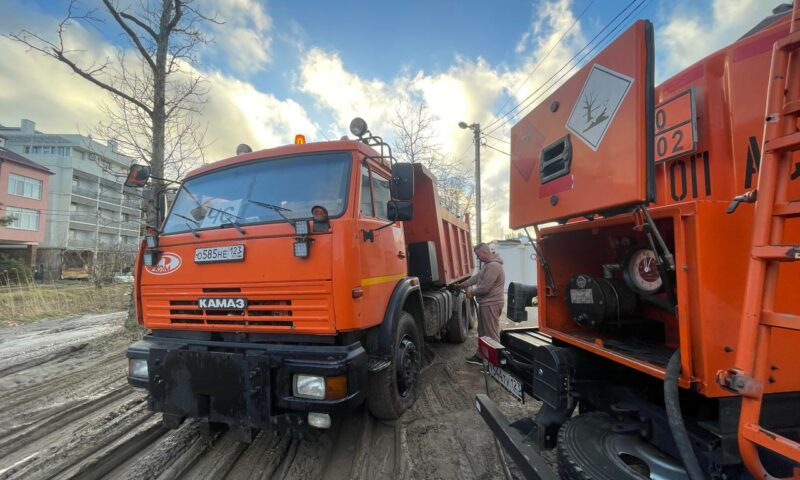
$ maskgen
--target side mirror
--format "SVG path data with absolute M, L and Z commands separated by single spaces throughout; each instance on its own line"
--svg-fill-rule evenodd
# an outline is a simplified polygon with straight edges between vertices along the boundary
M 390 189 L 392 200 L 409 201 L 413 199 L 414 193 L 414 172 L 412 163 L 394 163 L 391 168 L 392 178 Z
M 144 187 L 149 179 L 151 174 L 151 166 L 133 164 L 130 166 L 128 175 L 124 183 L 126 187 L 140 188 Z
M 413 215 L 413 203 L 410 201 L 389 201 L 387 208 L 387 215 L 390 220 L 397 221 L 407 221 L 412 219 Z

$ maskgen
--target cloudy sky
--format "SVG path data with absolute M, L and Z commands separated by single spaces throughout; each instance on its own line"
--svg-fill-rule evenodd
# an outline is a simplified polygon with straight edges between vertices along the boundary
M 491 135 L 482 151 L 485 239 L 499 238 L 508 231 L 508 155 L 509 127 L 534 105 L 506 114 L 522 100 L 561 78 L 567 78 L 576 61 L 583 63 L 637 18 L 651 19 L 656 30 L 657 78 L 658 83 L 743 34 L 771 11 L 781 0 L 501 0 L 492 2 L 467 0 L 407 0 L 402 2 L 251 0 L 197 0 L 195 6 L 225 23 L 204 27 L 215 42 L 201 48 L 195 69 L 209 80 L 209 101 L 202 117 L 209 127 L 208 161 L 231 156 L 239 143 L 247 143 L 257 149 L 289 143 L 297 132 L 313 140 L 337 139 L 346 133 L 350 120 L 357 115 L 366 119 L 372 131 L 388 137 L 398 101 L 424 101 L 435 119 L 436 137 L 444 153 L 468 166 L 472 163 L 471 134 L 457 127 L 458 121 L 480 122 Z M 41 131 L 52 133 L 86 132 L 104 118 L 101 107 L 108 97 L 58 63 L 33 52 L 5 37 L 0 37 L 0 125 L 18 125 L 21 118 L 33 119 Z M 27 29 L 50 36 L 67 8 L 67 0 L 0 0 L 0 35 Z M 130 48 L 110 22 L 98 28 L 72 26 L 69 38 L 86 58 L 104 58 L 117 47 Z M 81 6 L 103 8 L 99 0 L 82 0 Z

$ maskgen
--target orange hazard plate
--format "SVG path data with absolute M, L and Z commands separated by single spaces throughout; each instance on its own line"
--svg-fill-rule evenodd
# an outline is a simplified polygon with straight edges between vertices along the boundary
M 651 22 L 639 20 L 513 127 L 511 132 L 510 207 L 510 226 L 514 228 L 617 210 L 648 201 L 654 197 L 654 78 L 653 31 Z
M 694 92 L 692 88 L 677 95 L 655 107 L 655 162 L 661 162 L 696 152 L 697 147 L 697 127 L 695 109 Z

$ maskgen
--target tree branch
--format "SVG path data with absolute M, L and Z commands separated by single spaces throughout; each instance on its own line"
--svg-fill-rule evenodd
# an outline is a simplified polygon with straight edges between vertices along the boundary
M 182 9 L 182 0 L 174 0 L 175 6 L 175 13 L 173 17 L 170 21 L 167 26 L 167 31 L 170 32 L 177 26 L 183 14 Z M 164 1 L 170 1 L 166 0 Z
M 153 110 L 141 101 L 96 78 L 84 71 L 64 55 L 62 51 L 54 49 L 53 52 L 49 55 L 67 65 L 78 75 L 113 94 L 118 96 L 134 104 L 151 115 Z
M 157 33 L 148 25 L 140 20 L 136 17 L 125 12 L 119 12 L 119 15 L 124 18 L 135 23 L 149 34 L 150 34 L 153 39 L 157 41 L 158 37 Z
M 115 20 L 131 39 L 142 56 L 147 62 L 153 70 L 155 72 L 157 68 L 155 63 L 141 42 L 141 41 L 137 34 L 128 25 L 120 15 L 116 8 L 111 4 L 110 0 L 102 0 L 105 5 Z

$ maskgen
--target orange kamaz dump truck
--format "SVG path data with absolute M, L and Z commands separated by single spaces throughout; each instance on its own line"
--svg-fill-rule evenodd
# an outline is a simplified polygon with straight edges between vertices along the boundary
M 175 427 L 187 418 L 197 418 L 210 429 L 226 425 L 247 441 L 257 429 L 295 430 L 330 427 L 332 415 L 366 403 L 376 417 L 397 419 L 414 402 L 426 338 L 464 342 L 475 314 L 474 304 L 452 285 L 469 276 L 474 268 L 468 219 L 457 217 L 440 207 L 433 175 L 421 165 L 395 162 L 386 143 L 368 132 L 365 121 L 356 118 L 350 128 L 359 139 L 309 143 L 300 135 L 294 144 L 242 154 L 195 169 L 183 179 L 166 218 L 158 228 L 150 228 L 140 249 L 135 272 L 135 303 L 138 320 L 150 332 L 127 350 L 130 384 L 147 389 L 150 409 L 163 413 L 165 426 Z M 131 167 L 130 183 L 141 185 L 148 179 L 147 167 Z
M 510 224 L 528 230 L 537 251 L 539 285 L 510 288 L 509 313 L 519 312 L 538 294 L 538 328 L 513 328 L 502 331 L 500 342 L 481 338 L 479 349 L 489 363 L 488 372 L 519 400 L 530 396 L 542 402 L 534 417 L 510 424 L 487 395 L 478 395 L 477 408 L 528 478 L 556 478 L 538 452 L 555 447 L 560 478 L 582 480 L 800 478 L 800 204 L 800 2 L 780 7 L 738 40 L 655 86 L 652 24 L 639 20 L 511 129 Z

